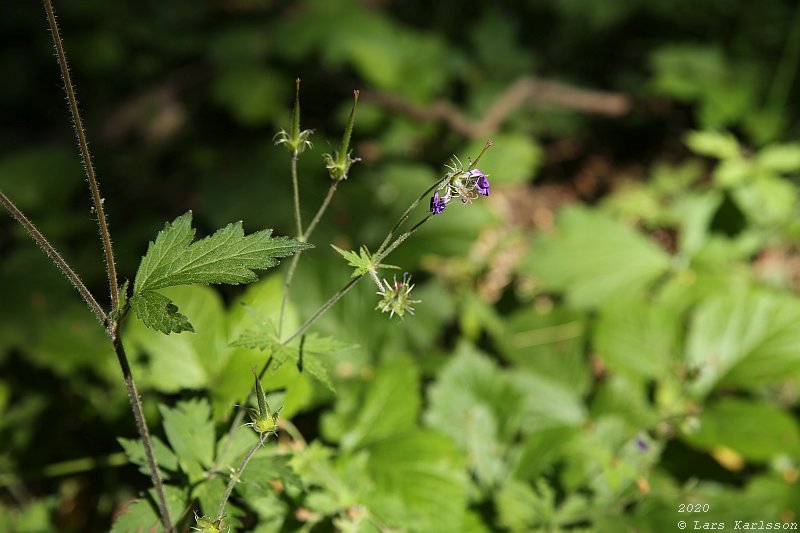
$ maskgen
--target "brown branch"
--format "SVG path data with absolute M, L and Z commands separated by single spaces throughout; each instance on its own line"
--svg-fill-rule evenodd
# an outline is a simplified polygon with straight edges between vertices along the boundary
M 630 99 L 627 95 L 614 92 L 598 91 L 576 87 L 555 81 L 525 76 L 510 85 L 495 101 L 480 120 L 473 120 L 465 116 L 458 108 L 448 101 L 439 100 L 427 105 L 418 105 L 395 94 L 377 91 L 362 91 L 363 97 L 387 109 L 407 115 L 413 119 L 424 122 L 433 121 L 442 122 L 455 132 L 470 138 L 482 138 L 496 132 L 509 115 L 529 102 L 544 105 L 550 105 L 586 113 L 600 114 L 610 116 L 619 116 L 627 113 L 631 105 Z

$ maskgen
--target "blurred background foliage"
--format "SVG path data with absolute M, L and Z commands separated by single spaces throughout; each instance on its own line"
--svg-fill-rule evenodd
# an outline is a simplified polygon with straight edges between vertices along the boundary
M 491 175 L 492 196 L 472 207 L 454 206 L 431 221 L 387 261 L 415 274 L 418 315 L 399 322 L 377 314 L 375 290 L 363 282 L 313 329 L 348 346 L 324 356 L 336 393 L 288 364 L 268 374 L 265 385 L 306 442 L 286 435 L 252 466 L 229 511 L 228 522 L 247 530 L 452 531 L 671 531 L 682 503 L 710 504 L 702 519 L 800 521 L 798 400 L 800 393 L 800 227 L 798 223 L 800 12 L 797 2 L 726 0 L 511 1 L 223 0 L 136 3 L 64 0 L 56 4 L 110 219 L 121 275 L 131 279 L 149 241 L 164 223 L 191 208 L 202 235 L 241 218 L 249 231 L 271 226 L 281 235 L 293 234 L 288 156 L 271 142 L 274 132 L 289 127 L 295 77 L 302 79 L 303 127 L 315 129 L 314 148 L 300 158 L 302 213 L 309 220 L 329 186 L 320 155 L 338 143 L 355 87 L 362 91 L 355 134 L 355 155 L 361 157 L 312 240 L 318 247 L 304 256 L 292 291 L 289 325 L 298 324 L 349 279 L 348 269 L 328 245 L 375 248 L 403 209 L 438 177 L 453 153 L 466 162 L 490 136 L 496 142 L 479 167 Z M 10 531 L 102 531 L 127 508 L 114 530 L 134 531 L 151 512 L 146 502 L 130 503 L 149 483 L 125 457 L 116 438 L 136 436 L 118 369 L 102 330 L 66 282 L 9 216 L 0 223 L 0 525 Z M 221 479 L 202 477 L 209 464 L 236 464 L 216 444 L 264 353 L 228 345 L 248 325 L 241 301 L 269 316 L 279 307 L 282 270 L 245 289 L 176 288 L 169 293 L 198 332 L 160 336 L 131 319 L 125 333 L 153 433 L 166 443 L 160 450 L 178 515 L 191 505 L 211 515 L 222 490 Z M 103 263 L 42 10 L 35 2 L 9 2 L 1 7 L 0 187 L 40 227 L 97 294 L 105 293 Z M 185 443 L 173 430 L 185 422 L 207 428 L 203 442 Z M 126 452 L 135 457 L 135 442 L 122 440 Z

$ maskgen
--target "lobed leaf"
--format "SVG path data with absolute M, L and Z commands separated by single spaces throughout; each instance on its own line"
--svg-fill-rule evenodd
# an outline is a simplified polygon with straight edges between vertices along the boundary
M 262 270 L 278 265 L 278 259 L 309 248 L 310 244 L 300 242 L 284 237 L 271 237 L 272 230 L 263 230 L 244 236 L 241 221 L 229 225 L 210 236 L 192 243 L 195 231 L 191 226 L 192 213 L 190 211 L 166 225 L 159 233 L 155 241 L 151 242 L 136 274 L 134 285 L 134 294 L 175 285 L 198 284 L 238 284 L 256 281 L 255 270 Z

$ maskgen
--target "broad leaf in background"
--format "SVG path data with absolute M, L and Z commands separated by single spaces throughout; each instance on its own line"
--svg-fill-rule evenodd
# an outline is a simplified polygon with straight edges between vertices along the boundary
M 800 376 L 800 302 L 796 297 L 778 294 L 764 289 L 745 289 L 718 293 L 708 298 L 699 305 L 692 319 L 686 350 L 688 363 L 699 371 L 699 375 L 690 390 L 701 396 L 707 394 L 719 383 L 749 387 L 774 381 Z
M 272 230 L 264 230 L 245 236 L 240 222 L 229 225 L 210 236 L 192 243 L 196 231 L 191 227 L 192 212 L 190 211 L 165 226 L 148 248 L 136 274 L 131 305 L 146 325 L 166 333 L 183 331 L 192 328 L 187 319 L 177 312 L 177 308 L 166 298 L 145 294 L 154 290 L 177 285 L 208 284 L 233 284 L 250 283 L 258 280 L 254 270 L 263 270 L 277 265 L 279 259 L 312 246 L 284 237 L 271 237 Z
M 429 408 L 425 415 L 426 424 L 453 439 L 461 449 L 467 452 L 471 467 L 484 487 L 490 487 L 500 481 L 507 472 L 507 452 L 520 426 L 520 415 L 522 400 L 519 390 L 511 384 L 508 374 L 489 358 L 465 342 L 458 347 L 455 355 L 439 373 L 437 381 L 429 388 Z
M 640 377 L 656 379 L 662 378 L 668 371 L 678 350 L 679 334 L 683 326 L 681 313 L 673 307 L 639 297 L 630 299 L 615 299 L 602 308 L 594 330 L 594 343 L 599 355 L 613 371 L 620 372 L 631 377 Z
M 523 262 L 523 268 L 533 273 L 546 289 L 565 292 L 570 302 L 579 308 L 592 307 L 625 293 L 631 294 L 641 289 L 667 270 L 669 266 L 669 256 L 655 244 L 629 227 L 606 216 L 583 207 L 574 206 L 565 209 L 559 214 L 556 233 L 538 238 Z
M 540 309 L 530 306 L 504 317 L 502 321 L 503 327 L 495 339 L 504 357 L 520 369 L 529 369 L 540 375 L 554 380 L 576 392 L 586 392 L 591 384 L 591 376 L 586 365 L 585 347 L 587 340 L 587 320 L 585 314 L 563 306 Z
M 126 349 L 131 354 L 146 354 L 150 363 L 143 369 L 142 380 L 162 392 L 172 393 L 186 388 L 199 389 L 215 383 L 220 370 L 227 362 L 230 351 L 226 343 L 226 315 L 220 295 L 209 287 L 197 286 L 182 286 L 162 289 L 166 297 L 176 302 L 187 316 L 197 327 L 197 331 L 191 335 L 163 335 L 145 326 L 143 322 L 135 320 L 126 321 L 123 339 Z M 246 375 L 250 368 L 246 368 L 242 375 Z
M 528 183 L 536 174 L 542 159 L 542 149 L 531 135 L 506 133 L 497 135 L 493 139 L 495 145 L 481 157 L 479 165 L 480 169 L 492 169 L 485 172 L 491 172 L 490 178 L 491 184 L 515 184 Z M 464 153 L 471 154 L 478 154 L 484 146 L 485 139 L 479 139 L 469 145 Z
M 697 432 L 684 432 L 684 439 L 693 445 L 713 452 L 723 446 L 731 449 L 740 454 L 744 459 L 764 463 L 783 453 L 795 457 L 800 451 L 800 430 L 794 417 L 784 410 L 772 405 L 732 398 L 725 398 L 706 407 L 700 417 L 700 424 Z
M 210 467 L 214 458 L 215 430 L 211 417 L 210 406 L 206 400 L 191 400 L 178 403 L 175 409 L 161 405 L 160 410 L 164 419 L 163 424 L 167 438 L 177 457 L 182 470 L 193 480 L 200 480 L 204 474 L 204 468 Z
M 444 531 L 461 531 L 467 505 L 467 495 L 468 479 L 463 468 L 464 459 L 450 439 L 431 431 L 412 430 L 381 441 L 370 447 L 368 470 L 375 482 L 375 490 L 369 495 L 370 507 L 381 509 L 388 504 L 398 520 L 393 525 L 406 528 L 413 523 L 413 531 L 437 533 Z
M 375 378 L 369 385 L 361 404 L 361 408 L 349 429 L 341 438 L 342 449 L 351 450 L 385 439 L 391 439 L 413 429 L 415 425 L 420 406 L 419 373 L 414 362 L 409 359 L 402 358 L 385 362 L 375 369 Z

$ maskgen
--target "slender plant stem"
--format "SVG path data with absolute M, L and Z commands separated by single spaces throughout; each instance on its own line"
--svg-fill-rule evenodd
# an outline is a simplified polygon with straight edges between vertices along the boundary
M 410 229 L 402 234 L 388 247 L 381 253 L 376 255 L 374 261 L 378 263 L 388 256 L 393 251 L 409 237 L 414 233 L 434 215 L 430 214 L 422 219 Z
M 302 241 L 307 242 L 315 228 L 326 211 L 338 186 L 338 181 L 332 180 L 330 187 L 320 207 L 303 235 Z
M 162 483 L 153 452 L 153 448 L 139 395 L 121 339 L 118 334 L 113 337 L 114 348 L 122 371 L 128 395 L 138 432 L 141 438 L 152 483 L 155 491 L 162 522 L 167 532 L 174 531 Z
M 249 462 L 257 451 L 264 443 L 269 434 L 270 433 L 263 433 L 260 437 L 258 442 L 252 447 L 233 476 L 230 479 L 220 504 L 216 519 L 218 521 L 222 519 L 227 502 L 234 488 L 240 479 L 241 475 Z
M 449 177 L 445 176 L 437 181 L 427 189 L 409 206 L 389 232 L 376 252 L 376 255 L 380 255 L 391 240 L 394 237 L 395 233 L 403 223 L 407 220 L 414 208 L 416 208 L 418 204 L 434 190 L 441 186 Z
M 281 343 L 282 345 L 286 345 L 290 343 L 295 339 L 301 336 L 314 322 L 340 299 L 358 282 L 363 278 L 363 274 L 355 278 L 353 278 L 333 295 L 304 322 L 295 332 Z
M 293 255 L 288 269 L 284 287 L 278 322 L 278 337 L 281 337 L 285 311 L 288 301 L 290 287 L 301 255 L 303 251 L 298 251 Z M 337 189 L 338 182 L 333 180 L 327 194 L 320 207 L 308 227 L 302 235 L 297 237 L 303 242 L 308 242 L 313 231 L 327 209 L 333 196 Z
M 105 256 L 106 269 L 110 291 L 112 313 L 119 310 L 119 290 L 112 244 L 104 209 L 104 201 L 100 193 L 85 132 L 68 66 L 67 60 L 51 0 L 43 0 L 61 74 L 68 101 L 71 116 L 91 194 Z M 115 319 L 108 327 L 113 345 L 122 371 L 137 428 L 143 445 L 163 525 L 168 533 L 174 530 L 167 505 L 163 486 L 155 460 L 148 429 L 135 383 L 119 334 L 119 320 Z
M 119 308 L 119 293 L 116 269 L 112 245 L 103 205 L 103 201 L 95 174 L 82 120 L 79 110 L 74 88 L 70 75 L 67 60 L 51 0 L 43 0 L 44 7 L 46 12 L 67 97 L 74 128 L 78 142 L 83 163 L 90 189 L 105 255 L 106 268 L 110 291 L 113 312 Z
M 300 210 L 299 189 L 297 167 L 298 157 L 296 154 L 291 157 L 291 176 L 293 188 L 293 193 L 294 215 L 296 226 L 296 234 L 298 238 L 302 238 L 303 233 L 301 215 Z
M 282 298 L 279 314 L 277 332 L 278 330 L 278 339 L 282 335 L 282 331 L 285 312 L 288 302 L 290 288 L 302 251 L 297 251 L 292 257 L 284 283 Z
M 352 279 L 345 285 L 335 293 L 319 308 L 290 336 L 280 344 L 287 345 L 306 332 L 309 327 L 323 314 L 338 301 L 359 281 L 363 278 L 365 274 Z M 379 262 L 389 255 L 393 251 L 404 241 L 420 228 L 426 222 L 433 216 L 429 214 L 410 229 L 401 235 L 384 251 L 380 254 L 375 256 L 375 263 Z
M 357 283 L 365 276 L 363 275 L 351 279 L 335 293 L 319 308 L 290 336 L 281 342 L 281 345 L 287 345 L 307 331 L 316 321 L 323 314 L 348 292 Z M 409 230 L 401 235 L 389 246 L 382 245 L 381 249 L 386 248 L 375 255 L 374 262 L 379 263 L 426 222 L 433 216 L 429 214 Z M 232 422 L 228 433 L 229 437 L 241 424 L 244 418 L 245 410 L 244 406 L 248 405 L 255 390 L 251 387 L 247 396 Z M 394 231 L 407 219 L 410 212 L 419 202 L 423 198 L 444 181 L 439 180 L 421 195 L 403 215 L 387 236 L 385 243 L 390 239 Z M 257 378 L 262 379 L 271 361 L 271 356 L 260 371 Z
M 247 396 L 244 402 L 237 412 L 237 413 L 227 432 L 227 438 L 217 454 L 218 458 L 225 456 L 229 447 L 233 440 L 233 434 L 241 425 L 246 411 L 246 407 L 249 403 L 254 392 L 254 387 L 251 387 Z M 261 380 L 269 367 L 273 359 L 272 353 L 271 354 L 262 368 L 257 377 L 258 380 Z M 217 459 L 209 470 L 213 471 L 217 470 L 219 466 L 218 461 Z
M 62 272 L 77 290 L 83 299 L 95 315 L 102 325 L 106 325 L 107 317 L 103 309 L 84 284 L 80 278 L 36 227 L 13 203 L 1 190 L 0 193 L 0 202 L 20 224 L 27 232 L 32 239 L 37 243 Z

